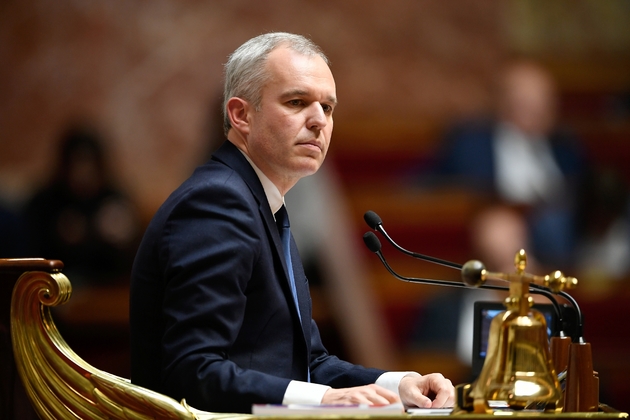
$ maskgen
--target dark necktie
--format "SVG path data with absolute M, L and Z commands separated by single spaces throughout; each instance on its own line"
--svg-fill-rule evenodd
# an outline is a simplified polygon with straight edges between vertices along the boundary
M 300 321 L 302 322 L 296 287 L 291 258 L 291 238 L 289 218 L 284 204 L 275 214 L 277 224 L 282 242 L 283 251 L 289 275 L 291 289 L 294 301 Z M 310 367 L 307 371 L 307 381 L 310 382 Z
M 299 306 L 295 281 L 292 264 L 290 248 L 290 241 L 291 235 L 288 214 L 284 205 L 275 214 L 277 224 L 281 237 L 284 255 L 288 271 L 290 281 L 290 285 L 297 311 L 301 322 L 301 316 Z

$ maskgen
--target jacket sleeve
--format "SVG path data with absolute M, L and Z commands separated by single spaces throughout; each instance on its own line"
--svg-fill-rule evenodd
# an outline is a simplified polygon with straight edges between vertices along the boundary
M 328 385 L 334 388 L 342 388 L 366 385 L 374 383 L 385 371 L 380 369 L 368 368 L 341 360 L 336 356 L 328 354 L 321 340 L 319 332 L 315 321 L 311 320 L 311 360 L 310 364 L 311 374 L 311 380 L 314 382 Z

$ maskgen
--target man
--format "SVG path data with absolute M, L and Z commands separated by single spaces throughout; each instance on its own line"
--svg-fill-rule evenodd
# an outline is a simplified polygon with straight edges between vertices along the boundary
M 439 152 L 438 173 L 486 193 L 512 204 L 530 206 L 562 200 L 566 183 L 581 174 L 584 163 L 580 148 L 575 138 L 558 126 L 556 121 L 557 95 L 554 81 L 549 73 L 535 61 L 518 60 L 507 63 L 498 78 L 496 115 L 486 118 L 478 118 L 462 121 L 449 130 Z
M 282 239 L 283 226 L 275 223 L 284 216 L 283 195 L 301 178 L 316 172 L 324 160 L 330 141 L 333 124 L 332 114 L 337 103 L 335 83 L 322 50 L 303 37 L 284 33 L 271 33 L 251 39 L 236 50 L 227 61 L 224 98 L 225 128 L 228 141 L 165 201 L 148 228 L 134 263 L 131 292 L 132 381 L 208 411 L 249 412 L 253 403 L 384 404 L 400 401 L 410 406 L 433 407 L 453 405 L 453 385 L 440 374 L 421 375 L 411 372 L 386 372 L 351 364 L 326 353 L 312 316 L 308 285 L 294 241 L 288 236 Z
M 531 255 L 547 266 L 565 266 L 570 263 L 574 243 L 573 210 L 575 194 L 588 167 L 588 163 L 582 145 L 569 131 L 559 126 L 556 118 L 557 108 L 557 94 L 555 82 L 549 73 L 538 63 L 527 60 L 516 60 L 507 63 L 499 78 L 496 115 L 486 119 L 475 119 L 456 124 L 447 134 L 437 155 L 436 174 L 438 179 L 476 190 L 499 202 L 511 205 L 519 209 L 526 218 L 532 249 Z

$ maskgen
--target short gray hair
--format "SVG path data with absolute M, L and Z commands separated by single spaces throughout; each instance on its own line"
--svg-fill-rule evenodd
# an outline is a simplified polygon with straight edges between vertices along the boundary
M 260 35 L 249 40 L 236 49 L 228 58 L 225 68 L 225 81 L 222 107 L 224 132 L 226 136 L 231 127 L 226 108 L 227 102 L 231 97 L 239 97 L 251 103 L 259 111 L 262 98 L 262 89 L 269 76 L 265 70 L 265 64 L 270 52 L 279 46 L 285 46 L 301 54 L 308 55 L 320 55 L 328 65 L 328 59 L 320 47 L 304 36 L 282 32 L 275 32 Z

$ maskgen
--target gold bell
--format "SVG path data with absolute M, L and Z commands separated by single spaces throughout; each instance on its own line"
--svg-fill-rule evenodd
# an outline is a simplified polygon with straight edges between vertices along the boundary
M 491 322 L 486 360 L 479 376 L 476 381 L 469 385 L 461 386 L 458 390 L 458 400 L 454 413 L 471 411 L 475 413 L 484 414 L 493 412 L 491 407 L 500 406 L 518 410 L 533 407 L 549 412 L 561 412 L 563 395 L 550 355 L 546 321 L 543 314 L 532 308 L 533 301 L 529 294 L 529 286 L 532 276 L 525 274 L 526 256 L 522 249 L 515 258 L 516 274 L 500 275 L 504 279 L 510 281 L 510 295 L 505 301 L 506 310 L 498 314 Z M 484 277 L 494 273 L 486 273 L 484 268 L 483 273 Z

